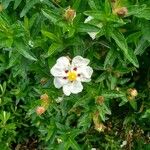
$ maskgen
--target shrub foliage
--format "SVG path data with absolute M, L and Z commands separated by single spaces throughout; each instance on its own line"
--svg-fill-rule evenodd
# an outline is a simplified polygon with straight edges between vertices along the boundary
M 150 122 L 150 52 L 150 1 L 144 0 L 21 0 L 0 0 L 0 149 L 26 149 L 71 150 L 92 149 L 92 148 L 108 150 L 131 149 L 142 150 L 146 150 L 150 149 L 150 130 L 149 126 Z M 79 55 L 90 60 L 90 65 L 94 71 L 91 82 L 83 84 L 84 89 L 81 93 L 68 96 L 64 95 L 61 89 L 55 89 L 53 82 L 53 77 L 50 73 L 50 70 L 60 56 L 65 56 L 72 59 L 72 58 Z M 96 34 L 92 39 L 89 34 Z M 90 16 L 91 20 L 85 21 Z

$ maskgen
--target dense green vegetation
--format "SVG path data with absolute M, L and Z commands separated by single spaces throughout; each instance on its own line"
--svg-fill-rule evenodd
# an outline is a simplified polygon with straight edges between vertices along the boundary
M 44 149 L 51 150 L 90 150 L 95 147 L 98 150 L 150 150 L 150 0 L 0 0 L 0 150 L 7 150 L 11 149 L 22 150 Z M 51 70 L 62 55 L 66 61 L 71 60 L 77 56 L 80 58 L 79 64 L 89 62 L 82 68 L 86 68 L 84 74 L 85 79 L 79 89 L 66 86 L 67 90 L 73 90 L 67 95 L 63 87 L 59 89 L 54 82 L 54 74 Z M 75 65 L 74 71 L 65 70 L 67 77 L 62 78 L 72 84 L 81 77 L 82 73 L 76 74 L 77 69 Z M 64 65 L 64 61 L 58 64 L 58 70 Z

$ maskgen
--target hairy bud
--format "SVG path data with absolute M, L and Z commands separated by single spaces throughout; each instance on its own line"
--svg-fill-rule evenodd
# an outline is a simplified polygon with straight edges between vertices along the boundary
M 136 97 L 138 94 L 137 90 L 135 88 L 131 89 L 132 88 L 128 89 L 128 94 L 132 97 Z
M 45 108 L 41 106 L 38 106 L 36 109 L 36 114 L 39 115 L 43 114 L 45 112 Z
M 126 7 L 119 7 L 121 8 L 116 8 L 114 9 L 114 13 L 121 17 L 125 17 L 123 16 L 127 15 L 128 11 Z
M 72 10 L 69 6 L 69 8 L 65 10 L 65 12 L 64 16 L 67 21 L 73 21 L 76 16 L 76 12 L 73 8 Z
M 102 96 L 98 96 L 96 100 L 96 103 L 100 105 L 102 105 L 104 102 L 104 97 Z

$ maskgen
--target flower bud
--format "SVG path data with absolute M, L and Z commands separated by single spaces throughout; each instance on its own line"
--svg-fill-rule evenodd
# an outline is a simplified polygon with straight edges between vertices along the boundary
M 104 102 L 104 97 L 102 96 L 98 96 L 96 100 L 96 103 L 100 105 L 102 105 Z
M 48 100 L 49 98 L 47 94 L 45 93 L 46 94 L 41 95 L 40 99 L 43 100 Z
M 43 78 L 45 77 L 41 78 L 40 82 L 41 84 L 42 85 L 43 85 L 47 83 L 47 78 Z
M 123 16 L 127 15 L 128 11 L 126 7 L 119 7 L 121 8 L 116 8 L 114 9 L 114 13 L 121 17 L 125 17 Z
M 38 106 L 36 110 L 36 114 L 39 115 L 43 114 L 45 112 L 45 108 L 41 106 Z
M 128 89 L 128 94 L 132 97 L 136 97 L 138 94 L 137 90 L 135 88 L 131 89 L 132 88 Z
M 67 21 L 73 21 L 76 16 L 76 12 L 73 8 L 72 10 L 69 6 L 69 8 L 65 10 L 65 12 L 64 16 Z
M 95 125 L 95 129 L 99 132 L 104 132 L 105 128 L 106 128 L 103 123 L 100 123 Z
M 49 103 L 49 98 L 47 94 L 46 93 L 42 95 L 41 94 L 40 100 L 41 98 L 42 104 L 41 105 L 46 108 L 48 107 Z

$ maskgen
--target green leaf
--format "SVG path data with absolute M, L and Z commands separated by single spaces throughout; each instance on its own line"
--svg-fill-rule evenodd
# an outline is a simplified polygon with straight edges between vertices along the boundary
M 124 93 L 120 93 L 116 91 L 108 91 L 104 93 L 101 95 L 107 98 L 115 98 L 124 97 L 125 96 Z
M 60 40 L 56 35 L 50 32 L 42 30 L 42 32 L 41 30 L 42 34 L 52 40 L 52 41 L 59 42 Z
M 45 9 L 43 10 L 42 11 L 43 15 L 47 18 L 52 22 L 57 25 L 61 27 L 66 27 L 66 25 L 63 21 L 63 17 L 58 14 L 59 13 L 53 13 L 55 12 Z
M 14 6 L 14 10 L 15 9 L 18 7 L 22 0 L 15 0 Z
M 101 82 L 106 79 L 108 74 L 106 73 L 108 72 L 103 72 L 96 80 L 95 82 L 97 83 Z
M 32 55 L 30 51 L 29 52 L 29 47 L 24 44 L 22 43 L 24 42 L 19 41 L 17 42 L 16 40 L 15 44 L 15 48 L 21 55 L 30 60 L 37 61 L 37 59 L 33 56 Z
M 106 66 L 113 66 L 114 63 L 116 58 L 117 58 L 117 54 L 115 50 L 114 49 L 110 49 L 106 56 L 104 63 L 104 68 L 106 68 Z
M 119 48 L 123 51 L 125 58 L 129 60 L 135 67 L 139 67 L 138 61 L 132 49 L 129 49 L 127 44 L 126 41 L 125 37 L 122 35 L 124 34 L 122 34 L 118 31 L 116 30 L 114 30 L 110 32 L 111 37 L 114 39 Z
M 71 137 L 69 137 L 70 146 L 71 146 L 73 150 L 80 150 L 80 148 L 77 142 Z
M 98 0 L 88 0 L 88 3 L 91 9 L 96 10 L 100 9 L 101 8 L 100 5 L 100 1 Z
M 79 0 L 75 1 L 72 7 L 73 8 L 76 10 L 79 8 L 81 1 L 82 0 Z
M 78 121 L 78 128 L 83 127 L 85 129 L 89 128 L 91 124 L 92 118 L 91 114 L 90 114 L 87 112 L 81 116 Z
M 106 18 L 106 13 L 105 15 L 103 11 L 85 11 L 84 14 L 88 16 L 92 16 L 93 18 L 99 20 L 104 21 L 108 18 Z
M 57 43 L 52 43 L 48 50 L 48 53 L 47 56 L 48 54 L 47 58 L 48 57 L 57 52 L 59 52 L 63 50 L 63 46 Z
M 145 52 L 146 48 L 148 48 L 150 46 L 150 42 L 148 42 L 145 38 L 141 38 L 134 52 L 136 56 L 137 55 L 141 55 Z
M 7 8 L 11 1 L 14 1 L 12 0 L 2 0 L 2 4 L 5 10 Z
M 130 105 L 131 105 L 134 110 L 137 110 L 137 102 L 133 99 L 134 100 L 129 100 Z
M 21 17 L 25 16 L 28 11 L 36 4 L 40 2 L 40 0 L 31 0 L 28 2 L 26 2 L 26 4 L 21 13 L 20 16 Z
M 77 27 L 77 31 L 80 32 L 87 32 L 85 33 L 90 32 L 98 32 L 100 29 L 97 27 L 93 25 L 89 24 L 85 23 L 87 24 L 81 24 Z
M 109 0 L 105 0 L 105 12 L 107 15 L 111 14 L 111 4 Z
M 133 15 L 139 18 L 143 18 L 147 20 L 150 20 L 150 8 L 148 7 L 144 4 L 142 5 L 135 5 L 128 7 L 128 12 L 127 16 Z

